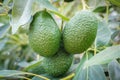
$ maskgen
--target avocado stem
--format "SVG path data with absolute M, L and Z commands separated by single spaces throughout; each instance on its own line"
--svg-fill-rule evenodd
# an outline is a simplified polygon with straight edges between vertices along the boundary
M 86 5 L 85 0 L 81 0 L 83 8 L 84 11 L 86 9 Z
M 81 0 L 83 8 L 83 10 L 89 9 L 90 7 L 86 4 L 85 0 Z
M 63 25 L 64 21 L 62 19 L 61 26 L 61 32 L 63 29 Z
M 97 51 L 95 50 L 97 50 L 96 41 L 95 39 L 94 50 L 94 54 L 95 56 Z
M 61 80 L 68 80 L 72 79 L 75 75 L 75 73 L 73 73 L 64 78 L 60 79 Z

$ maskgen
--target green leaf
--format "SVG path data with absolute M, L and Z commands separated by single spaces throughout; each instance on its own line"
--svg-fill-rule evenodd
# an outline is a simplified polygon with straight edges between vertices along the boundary
M 90 80 L 107 80 L 105 76 L 103 68 L 99 65 L 93 65 L 95 66 L 90 66 L 89 69 L 89 73 L 88 71 L 89 75 L 88 73 L 89 79 Z
M 0 6 L 0 16 L 3 15 L 7 15 L 7 11 L 8 12 L 6 8 L 5 10 L 5 7 Z
M 80 71 L 77 71 L 75 77 L 74 76 L 73 80 L 88 80 L 86 79 L 87 77 L 87 68 L 85 69 L 84 70 L 82 65 L 81 67 L 78 67 L 78 70 Z
M 7 41 L 7 39 L 2 39 L 4 40 L 0 40 L 0 51 L 3 49 Z
M 0 73 L 0 78 L 4 77 L 8 77 L 16 75 L 22 75 L 27 73 L 25 72 L 13 70 L 1 70 Z
M 76 71 L 79 72 L 77 71 L 81 72 L 79 70 L 83 65 L 86 61 L 87 59 L 87 55 L 86 57 L 87 53 L 85 53 L 80 61 L 79 65 Z M 93 56 L 91 52 L 89 55 L 88 53 L 88 57 L 91 58 Z
M 100 22 L 99 22 L 97 34 L 95 42 L 96 42 L 96 46 L 99 47 L 106 46 L 109 42 L 111 37 L 111 33 L 109 29 L 108 30 L 108 26 L 106 22 L 104 21 Z
M 106 6 L 101 6 L 96 8 L 92 11 L 95 12 L 100 12 L 105 13 L 106 11 Z
M 95 12 L 102 13 L 106 13 L 106 5 L 102 6 L 94 7 L 96 8 L 92 11 Z M 111 7 L 113 6 L 109 6 L 109 10 Z
M 46 9 L 50 12 L 55 14 L 62 18 L 64 20 L 68 21 L 70 19 L 66 17 L 59 12 L 56 7 L 55 7 L 47 0 L 36 0 L 35 2 L 34 0 L 33 9 L 33 14 L 40 10 L 45 8 Z
M 30 20 L 32 13 L 31 11 L 32 5 L 33 0 L 25 0 L 24 2 L 21 0 L 13 0 L 14 6 L 13 4 L 12 15 L 11 20 L 12 32 L 13 34 L 16 33 L 19 27 L 25 24 Z
M 3 0 L 3 4 L 5 5 L 9 5 L 9 3 L 12 3 L 12 0 Z
M 120 57 L 120 45 L 115 46 L 109 47 L 102 51 L 97 54 L 88 61 L 85 63 L 84 67 L 86 67 L 94 65 L 103 64 L 108 63 L 112 60 Z
M 32 80 L 44 80 L 38 77 L 33 77 Z
M 43 67 L 42 63 L 42 59 L 38 61 L 36 61 L 33 63 L 29 64 L 29 66 L 28 66 L 23 70 L 29 72 L 36 74 L 41 74 L 45 73 L 44 67 Z
M 119 76 L 120 72 L 120 64 L 115 60 L 114 60 L 108 64 L 108 69 L 110 80 L 120 80 L 120 74 Z
M 0 16 L 0 23 L 4 24 L 8 24 L 9 22 L 9 16 L 3 15 L 5 16 Z
M 91 0 L 93 1 L 89 0 L 88 1 L 88 3 L 90 7 L 92 7 L 93 10 L 98 7 L 102 6 L 106 6 L 106 1 L 104 0 Z M 95 2 L 94 4 L 92 3 Z
M 111 40 L 113 40 L 114 42 L 116 35 L 117 37 L 120 32 L 120 30 L 117 30 L 113 32 L 111 36 Z
M 29 80 L 31 79 L 23 76 L 13 76 L 8 78 L 11 80 Z M 3 80 L 7 80 L 3 78 L 0 78 L 0 80 L 2 79 Z
M 24 77 L 24 76 L 14 75 L 14 76 L 11 76 L 9 75 L 11 73 L 11 74 L 18 74 L 18 73 L 25 74 L 23 72 L 21 73 L 21 71 L 16 71 L 15 70 L 14 71 L 12 70 L 12 71 L 8 71 L 6 70 L 6 73 L 4 69 L 3 73 L 1 74 L 1 71 L 0 71 L 0 80 L 1 78 L 9 77 L 10 79 L 18 79 L 18 78 L 21 78 L 21 79 L 29 79 L 27 77 Z M 7 76 L 8 75 L 8 76 Z
M 36 66 L 40 65 L 42 61 L 42 58 L 41 60 L 30 63 L 24 70 L 24 71 L 28 71 L 30 69 L 35 67 Z
M 57 8 L 52 5 L 49 1 L 50 0 L 34 0 L 32 7 L 32 13 L 33 15 L 37 12 L 44 9 L 56 11 L 57 12 L 58 11 Z
M 74 76 L 76 77 L 72 80 L 106 80 L 106 78 L 103 70 L 101 66 L 99 65 L 93 65 L 95 66 L 91 66 L 87 68 L 82 67 L 80 71 L 78 76 Z
M 70 69 L 68 70 L 66 74 L 70 74 L 74 72 L 75 72 L 76 68 L 78 67 L 79 63 L 71 65 Z
M 86 74 L 87 71 L 83 69 L 82 71 L 82 69 L 84 64 L 87 60 L 87 53 L 85 53 L 80 61 L 78 68 L 76 70 L 76 74 L 74 78 L 74 80 L 77 80 L 80 75 L 84 77 L 81 78 L 86 77 L 87 73 Z M 94 55 L 91 53 L 89 55 L 88 53 L 88 58 L 90 58 Z M 82 74 L 80 74 L 81 72 Z M 84 80 L 83 78 L 82 80 Z M 82 73 L 82 72 L 83 72 L 84 73 Z
M 100 65 L 97 65 L 84 68 L 84 64 L 86 60 L 87 62 L 87 56 L 88 56 L 88 59 L 92 57 L 91 53 L 92 54 L 94 53 L 89 52 L 88 55 L 86 55 L 83 56 L 82 61 L 84 60 L 84 62 L 81 63 L 80 61 L 80 64 L 77 70 L 76 69 L 76 74 L 73 80 L 106 80 L 103 69 L 102 68 Z M 86 59 L 85 60 L 85 58 L 86 58 Z
M 56 7 L 55 7 L 47 0 L 36 0 L 36 1 L 39 5 L 40 8 L 45 8 L 49 10 L 51 10 L 58 11 Z
M 14 70 L 1 70 L 0 73 L 0 78 L 11 77 L 22 75 L 26 75 L 25 74 L 39 77 L 40 78 L 47 80 L 49 80 L 49 79 L 40 75 L 33 74 L 31 73 L 25 72 Z
M 120 0 L 109 0 L 111 3 L 119 7 L 120 7 Z
M 51 80 L 61 80 L 61 78 L 59 77 L 54 77 L 47 74 L 42 74 L 42 76 L 44 76 L 50 79 Z M 32 80 L 44 80 L 38 77 L 33 77 Z
M 4 25 L 0 27 L 0 38 L 1 38 L 5 35 L 9 28 L 9 27 L 8 23 L 7 25 Z
M 25 61 L 22 61 L 17 64 L 17 65 L 22 68 L 24 68 L 28 66 L 29 64 L 29 63 Z
M 69 21 L 69 18 L 65 17 L 64 15 L 60 14 L 60 12 L 55 11 L 51 10 L 47 10 L 55 14 L 63 19 L 63 20 L 68 21 Z

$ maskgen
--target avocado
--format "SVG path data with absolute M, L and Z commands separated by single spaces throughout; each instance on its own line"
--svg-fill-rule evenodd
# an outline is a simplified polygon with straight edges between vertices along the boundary
M 64 47 L 67 52 L 72 54 L 76 54 L 81 53 L 88 49 L 92 44 L 94 41 L 96 36 L 98 23 L 98 20 L 94 14 L 95 13 L 90 12 L 92 11 L 86 10 L 82 10 L 79 12 L 69 20 L 69 21 L 65 26 L 63 32 L 63 41 Z
M 31 47 L 34 51 L 42 56 L 47 57 L 53 56 L 58 50 L 60 45 L 61 34 L 58 26 L 55 21 L 52 17 L 48 12 L 44 10 L 45 11 L 40 11 L 36 13 L 33 17 L 33 19 L 30 25 L 29 32 L 29 43 Z
M 62 75 L 66 73 L 70 67 L 72 63 L 73 59 L 73 55 L 71 54 L 66 53 L 64 50 L 60 50 L 57 52 L 58 53 L 54 55 L 54 56 L 46 58 L 44 58 L 43 62 L 43 66 L 45 70 L 46 73 L 52 76 L 57 77 Z

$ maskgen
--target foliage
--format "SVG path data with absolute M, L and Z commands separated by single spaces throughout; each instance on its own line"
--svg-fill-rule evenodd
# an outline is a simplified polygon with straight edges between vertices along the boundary
M 100 22 L 99 22 L 96 39 L 95 40 L 91 47 L 82 54 L 79 54 L 75 55 L 73 64 L 69 71 L 63 76 L 59 77 L 62 80 L 107 80 L 107 78 L 111 80 L 120 80 L 120 78 L 118 74 L 120 74 L 120 21 L 120 4 L 119 0 L 74 0 L 70 2 L 64 2 L 64 0 L 11 0 L 0 0 L 0 79 L 3 80 L 9 80 L 7 79 L 15 80 L 13 79 L 21 80 L 25 79 L 28 80 L 32 79 L 32 77 L 36 76 L 37 78 L 45 80 L 53 79 L 53 77 L 44 75 L 27 72 L 28 71 L 35 66 L 41 63 L 41 61 L 42 57 L 34 52 L 29 45 L 28 38 L 28 36 L 29 26 L 35 13 L 39 11 L 44 10 L 48 11 L 54 18 L 57 23 L 61 29 L 65 27 L 63 26 L 68 22 L 70 18 L 76 14 L 76 13 L 84 8 L 86 8 L 94 12 L 97 16 Z

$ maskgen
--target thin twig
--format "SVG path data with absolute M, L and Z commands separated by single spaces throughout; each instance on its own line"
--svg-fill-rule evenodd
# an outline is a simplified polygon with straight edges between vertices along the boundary
M 86 5 L 85 0 L 81 0 L 83 8 L 84 11 L 86 9 Z
M 61 26 L 61 32 L 63 30 L 63 26 L 64 22 L 62 19 Z
M 61 80 L 68 80 L 72 79 L 75 75 L 75 73 L 73 73 L 68 76 L 64 78 L 60 79 Z
M 108 19 L 109 13 L 109 4 L 107 0 L 106 3 L 106 23 L 108 23 Z

